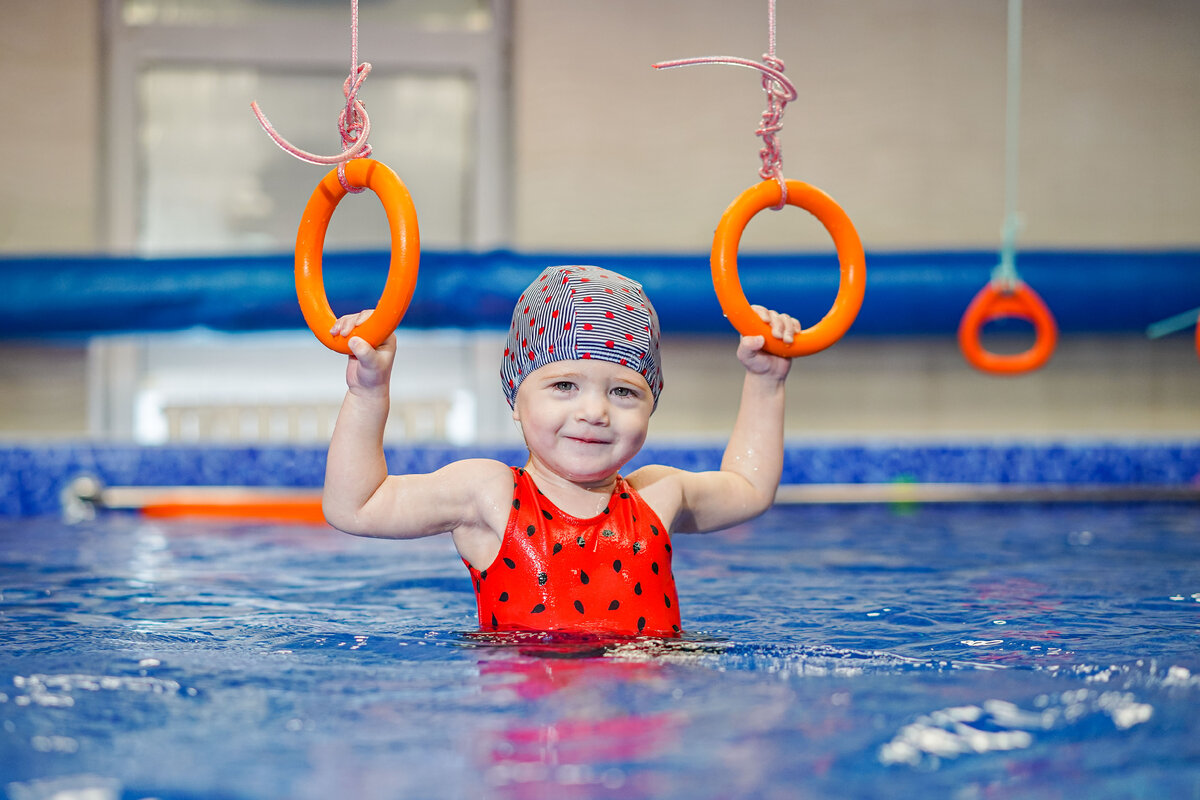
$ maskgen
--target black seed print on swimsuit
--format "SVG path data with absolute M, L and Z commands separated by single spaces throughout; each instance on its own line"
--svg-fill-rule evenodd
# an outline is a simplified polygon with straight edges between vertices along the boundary
M 576 540 L 579 547 L 582 548 L 586 546 L 586 540 L 583 535 L 579 535 Z
M 644 543 L 638 541 L 633 544 L 633 551 L 635 555 L 639 554 L 644 548 Z
M 503 560 L 506 566 L 511 569 L 515 569 L 516 565 L 515 561 L 507 557 L 506 556 Z
M 659 535 L 659 531 L 655 525 L 651 525 L 651 530 L 654 536 L 658 536 Z
M 618 609 L 620 605 L 619 601 L 614 599 L 609 605 L 608 610 L 613 611 Z
M 611 510 L 610 508 L 606 506 L 603 511 L 603 514 L 607 515 L 611 514 Z
M 497 599 L 501 602 L 506 602 L 509 600 L 509 596 L 507 592 L 502 592 Z
M 535 605 L 531 611 L 531 613 L 537 614 L 545 611 L 545 605 L 540 603 Z
M 543 572 L 538 572 L 538 585 L 545 585 L 548 578 L 547 573 Z
M 562 544 L 556 542 L 552 550 L 552 554 L 557 555 L 562 549 Z
M 581 601 L 577 600 L 573 602 L 575 609 L 581 614 L 585 613 L 584 605 Z
M 615 532 L 610 529 L 602 529 L 601 536 L 608 538 L 614 537 L 616 535 Z
M 526 530 L 527 536 L 532 537 L 536 534 L 536 529 L 534 525 L 529 525 Z
M 498 621 L 494 613 L 493 613 L 491 617 L 491 627 L 494 629 L 498 627 Z
M 640 582 L 635 584 L 634 590 L 635 594 L 640 596 L 642 593 L 642 586 Z
M 643 631 L 646 625 L 646 621 L 645 617 L 639 617 L 637 624 L 639 633 Z
M 614 572 L 621 572 L 621 560 L 614 560 L 612 565 Z
M 553 516 L 548 510 L 543 509 L 541 513 L 546 520 L 552 520 Z
M 480 577 L 482 580 L 486 580 L 488 573 L 486 569 L 480 572 Z
M 664 593 L 664 598 L 665 604 L 667 608 L 671 608 L 671 600 L 669 596 L 665 594 Z
M 513 509 L 520 510 L 520 498 L 514 498 L 512 502 Z
M 581 583 L 585 585 L 589 583 L 589 577 L 586 572 L 581 570 L 580 573 L 580 579 Z
M 658 573 L 659 575 L 659 566 L 657 562 L 652 562 L 651 568 L 653 573 L 657 575 Z

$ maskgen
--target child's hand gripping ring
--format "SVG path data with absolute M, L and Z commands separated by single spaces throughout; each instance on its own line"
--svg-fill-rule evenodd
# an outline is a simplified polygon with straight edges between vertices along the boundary
M 1039 296 L 1023 282 L 1018 281 L 1011 289 L 1001 287 L 994 282 L 988 284 L 975 296 L 962 317 L 958 331 L 959 346 L 967 362 L 981 371 L 1004 375 L 1015 375 L 1038 369 L 1049 360 L 1055 349 L 1057 338 L 1057 328 L 1053 315 Z M 981 328 L 988 322 L 999 318 L 1016 318 L 1026 320 L 1034 326 L 1036 336 L 1034 344 L 1025 351 L 1013 354 L 996 354 L 986 350 L 980 341 Z
M 377 347 L 395 330 L 409 306 L 417 280 L 419 259 L 419 237 L 416 213 L 407 189 L 394 172 L 381 162 L 367 159 L 354 159 L 345 164 L 345 175 L 350 185 L 369 188 L 377 195 L 385 210 L 390 230 L 391 260 L 385 287 L 372 315 L 351 333 Z M 329 332 L 336 320 L 325 291 L 322 272 L 322 255 L 326 233 L 334 210 L 346 193 L 334 168 L 323 178 L 311 195 L 298 228 L 295 252 L 295 279 L 298 298 L 307 325 L 323 344 L 340 353 L 349 354 L 348 336 L 333 336 Z
M 747 189 L 727 208 L 716 230 L 711 253 L 711 265 L 714 288 L 723 311 L 735 329 L 745 336 L 762 335 L 766 338 L 765 351 L 787 358 L 810 355 L 825 349 L 839 340 L 852 325 L 861 307 L 865 289 L 865 259 L 862 243 L 850 219 L 835 201 L 819 189 L 799 181 L 787 181 L 787 203 L 807 210 L 821 222 L 833 238 L 841 269 L 839 291 L 829 312 L 813 327 L 799 331 L 790 345 L 772 336 L 768 325 L 753 310 L 742 289 L 737 270 L 737 254 L 742 235 L 749 220 L 763 209 L 778 205 L 781 192 L 778 181 L 768 180 Z

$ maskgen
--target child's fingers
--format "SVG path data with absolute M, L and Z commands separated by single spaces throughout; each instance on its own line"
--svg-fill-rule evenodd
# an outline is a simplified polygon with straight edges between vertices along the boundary
M 771 336 L 786 343 L 791 343 L 794 339 L 795 334 L 801 330 L 800 323 L 790 315 L 774 311 L 755 304 L 752 308 L 758 315 L 763 322 L 770 326 Z
M 796 319 L 786 314 L 778 314 L 772 321 L 772 332 L 775 337 L 787 343 L 791 343 L 794 339 L 795 334 L 800 331 L 800 324 Z
M 372 314 L 374 309 L 368 309 L 356 313 L 342 316 L 336 320 L 330 331 L 331 335 L 338 336 L 347 336 L 356 328 L 367 320 Z

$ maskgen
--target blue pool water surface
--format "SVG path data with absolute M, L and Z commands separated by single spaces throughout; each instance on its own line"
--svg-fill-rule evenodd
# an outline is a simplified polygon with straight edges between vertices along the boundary
M 151 522 L 119 515 L 72 527 L 44 518 L 0 522 L 0 789 L 11 800 L 143 798 L 875 798 L 879 797 L 1200 798 L 1200 507 L 1182 504 L 927 507 L 780 507 L 748 525 L 710 536 L 676 537 L 675 558 L 686 636 L 681 640 L 574 641 L 477 635 L 469 578 L 445 537 L 413 542 L 362 540 L 321 528 Z

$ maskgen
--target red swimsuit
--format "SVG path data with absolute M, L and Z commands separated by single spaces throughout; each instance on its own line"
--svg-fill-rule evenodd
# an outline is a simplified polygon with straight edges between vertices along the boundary
M 671 546 L 667 530 L 654 512 L 623 478 L 619 478 L 606 510 L 592 519 L 579 519 L 564 513 L 539 492 L 529 473 L 515 467 L 513 506 L 497 559 L 482 572 L 467 564 L 475 586 L 481 630 L 517 630 L 602 632 L 636 635 L 679 636 L 681 622 L 671 564 Z

